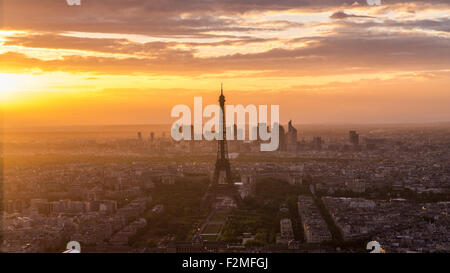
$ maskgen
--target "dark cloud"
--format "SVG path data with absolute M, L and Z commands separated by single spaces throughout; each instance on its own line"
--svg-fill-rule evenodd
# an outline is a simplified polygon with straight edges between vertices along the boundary
M 16 53 L 7 53 L 0 56 L 0 62 L 10 69 L 26 69 L 37 68 L 47 71 L 88 72 L 102 74 L 127 74 L 140 73 L 166 75 L 200 75 L 206 73 L 217 73 L 240 70 L 267 70 L 268 75 L 283 75 L 310 76 L 355 73 L 373 73 L 399 71 L 414 71 L 447 69 L 450 62 L 450 40 L 427 36 L 410 36 L 406 35 L 388 36 L 379 34 L 355 37 L 336 37 L 312 38 L 308 46 L 290 50 L 277 48 L 262 53 L 244 54 L 235 54 L 221 57 L 197 58 L 189 52 L 180 52 L 176 54 L 170 51 L 166 54 L 162 53 L 155 58 L 129 58 L 121 59 L 102 57 L 65 56 L 61 59 L 47 61 L 29 57 Z M 168 49 L 162 46 L 164 52 Z
M 375 18 L 371 16 L 369 16 L 357 15 L 345 13 L 344 11 L 339 11 L 334 13 L 329 17 L 332 19 L 338 19 L 355 18 Z
M 19 35 L 7 37 L 4 46 L 19 46 L 31 48 L 61 49 L 90 51 L 104 53 L 109 53 L 130 54 L 143 57 L 149 57 L 160 58 L 172 55 L 177 58 L 181 55 L 190 55 L 196 51 L 192 47 L 236 46 L 243 46 L 254 43 L 258 43 L 270 41 L 275 41 L 278 39 L 270 39 L 247 37 L 241 37 L 232 41 L 227 39 L 216 42 L 167 42 L 159 41 L 143 43 L 134 42 L 127 39 L 97 38 L 87 38 L 53 34 L 48 32 L 45 34 Z M 184 49 L 172 49 L 176 46 L 185 46 Z
M 8 37 L 4 44 L 6 46 L 18 45 L 19 46 L 34 48 L 63 49 L 90 51 L 105 53 L 114 53 L 140 55 L 151 57 L 163 57 L 169 55 L 179 57 L 179 55 L 190 54 L 185 50 L 180 50 L 170 49 L 170 47 L 178 43 L 174 42 L 159 42 L 161 41 L 142 43 L 132 42 L 126 39 L 96 38 L 89 38 L 75 37 L 52 34 L 47 34 L 21 35 Z
M 350 7 L 356 0 L 220 0 L 131 0 L 127 1 L 119 0 L 98 1 L 94 0 L 82 0 L 82 6 L 68 7 L 65 0 L 41 0 L 37 1 L 21 0 L 4 0 L 4 27 L 11 29 L 26 29 L 40 31 L 69 31 L 148 34 L 155 35 L 196 35 L 207 30 L 228 30 L 245 31 L 246 29 L 235 28 L 232 19 L 224 19 L 220 15 L 234 15 L 249 12 L 259 12 L 263 11 L 297 9 L 314 10 L 344 7 Z M 390 0 L 388 4 L 399 3 L 448 3 L 448 0 Z M 360 5 L 367 5 L 366 0 L 358 0 Z
M 450 32 L 450 18 L 437 18 L 435 19 L 429 19 L 407 20 L 402 20 L 402 21 L 387 19 L 379 22 L 375 21 L 356 22 L 352 21 L 341 21 L 338 23 L 341 29 L 345 29 L 349 32 L 357 32 L 362 30 L 366 30 L 370 28 L 377 27 L 381 27 L 390 28 L 394 27 L 399 28 L 406 30 L 420 29 L 423 30 L 433 30 L 437 31 Z

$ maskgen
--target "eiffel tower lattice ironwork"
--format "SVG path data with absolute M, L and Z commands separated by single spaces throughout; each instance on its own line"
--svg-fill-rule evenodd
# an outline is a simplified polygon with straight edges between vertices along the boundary
M 218 140 L 217 157 L 213 179 L 214 184 L 232 184 L 230 164 L 228 154 L 227 142 L 226 137 L 225 109 L 225 97 L 223 94 L 223 85 L 221 88 L 221 93 L 219 99 L 220 106 L 221 110 L 220 119 L 220 131 L 218 132 L 222 134 L 222 139 Z
M 226 133 L 225 110 L 225 97 L 223 94 L 223 84 L 221 87 L 221 93 L 219 98 L 220 108 L 221 109 L 220 116 L 219 133 L 222 134 L 222 139 L 218 140 L 217 156 L 216 161 L 215 168 L 212 181 L 208 188 L 206 193 L 204 197 L 204 202 L 214 200 L 212 199 L 218 195 L 227 195 L 233 198 L 237 204 L 240 202 L 240 197 L 233 183 L 228 152 Z

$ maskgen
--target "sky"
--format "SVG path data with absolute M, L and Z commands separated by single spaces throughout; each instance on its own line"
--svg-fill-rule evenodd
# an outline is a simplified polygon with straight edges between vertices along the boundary
M 177 104 L 193 105 L 193 96 L 202 96 L 204 104 L 217 103 L 221 82 L 229 104 L 280 105 L 281 122 L 334 124 L 341 123 L 414 123 L 450 121 L 450 2 L 445 0 L 381 0 L 381 6 L 369 6 L 365 0 L 161 0 L 81 0 L 81 6 L 68 6 L 65 0 L 0 0 L 0 99 L 5 126 L 46 126 L 173 123 L 175 119 L 170 117 L 170 110 Z

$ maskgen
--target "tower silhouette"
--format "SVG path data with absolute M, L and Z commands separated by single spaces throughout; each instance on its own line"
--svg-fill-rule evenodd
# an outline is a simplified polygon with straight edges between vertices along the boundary
M 214 174 L 213 179 L 213 184 L 232 184 L 230 164 L 229 161 L 227 144 L 226 135 L 225 108 L 225 97 L 223 94 L 223 84 L 221 87 L 221 94 L 219 100 L 221 110 L 220 117 L 220 124 L 219 133 L 222 134 L 222 139 L 218 141 L 217 156 Z
M 210 205 L 212 200 L 213 202 L 217 196 L 227 196 L 231 197 L 235 200 L 236 204 L 240 204 L 240 197 L 233 183 L 228 153 L 226 134 L 225 109 L 225 97 L 223 94 L 223 84 L 221 87 L 221 93 L 219 97 L 220 109 L 221 109 L 220 116 L 219 132 L 222 136 L 222 138 L 218 140 L 217 156 L 216 161 L 215 168 L 212 180 L 209 186 L 203 199 L 203 206 Z

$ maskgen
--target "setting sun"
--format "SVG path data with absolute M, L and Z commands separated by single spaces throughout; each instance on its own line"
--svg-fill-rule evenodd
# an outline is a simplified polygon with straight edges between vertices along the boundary
M 3 101 L 8 99 L 12 94 L 18 90 L 18 86 L 22 83 L 20 80 L 21 76 L 13 74 L 0 74 L 0 99 Z

